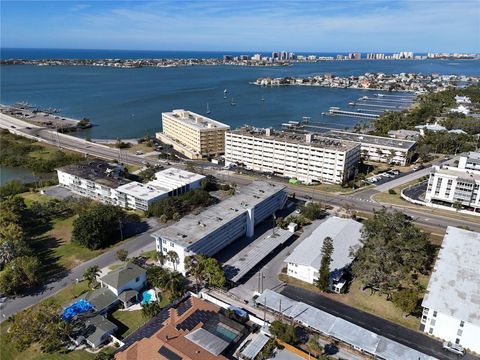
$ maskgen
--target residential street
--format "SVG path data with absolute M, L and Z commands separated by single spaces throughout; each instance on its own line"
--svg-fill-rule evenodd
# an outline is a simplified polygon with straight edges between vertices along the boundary
M 287 285 L 280 293 L 296 301 L 300 301 L 344 319 L 364 328 L 417 350 L 435 357 L 441 360 L 458 359 L 456 355 L 443 351 L 441 342 L 427 336 L 419 332 L 414 331 L 388 321 L 376 316 L 351 307 L 335 301 L 316 293 L 311 292 L 307 290 Z M 468 353 L 463 359 L 468 360 L 478 360 L 479 358 Z
M 39 303 L 42 300 L 58 292 L 68 286 L 75 283 L 77 279 L 82 279 L 84 271 L 90 266 L 98 265 L 100 269 L 108 266 L 118 261 L 115 256 L 116 252 L 121 249 L 127 250 L 129 255 L 137 255 L 142 251 L 148 251 L 154 249 L 154 239 L 149 235 L 154 231 L 158 230 L 161 226 L 156 226 L 151 228 L 147 231 L 133 238 L 101 255 L 82 264 L 70 270 L 66 276 L 59 280 L 47 284 L 36 293 L 30 295 L 11 298 L 0 304 L 0 310 L 2 315 L 1 322 L 17 312 Z

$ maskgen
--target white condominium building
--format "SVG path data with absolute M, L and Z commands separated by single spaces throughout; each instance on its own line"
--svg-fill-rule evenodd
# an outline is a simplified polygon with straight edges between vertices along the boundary
M 174 251 L 178 256 L 178 262 L 166 261 L 164 265 L 185 274 L 184 260 L 186 256 L 196 254 L 204 254 L 208 256 L 212 256 L 240 237 L 245 236 L 253 236 L 255 226 L 272 215 L 276 211 L 284 207 L 287 199 L 287 194 L 284 187 L 261 181 L 256 181 L 248 185 L 237 189 L 235 195 L 209 208 L 197 215 L 187 215 L 178 222 L 168 227 L 160 229 L 152 234 L 155 239 L 157 251 L 165 255 L 170 251 Z
M 155 179 L 145 184 L 128 180 L 124 175 L 124 167 L 114 163 L 108 163 L 102 160 L 91 160 L 57 169 L 59 184 L 77 194 L 105 203 L 131 209 L 147 211 L 151 204 L 169 196 L 174 196 L 199 187 L 204 176 L 175 168 L 171 168 L 155 173 Z
M 220 155 L 224 153 L 224 133 L 230 129 L 228 125 L 190 111 L 180 109 L 169 112 L 162 113 L 162 125 L 163 131 L 156 134 L 157 139 L 164 143 L 172 145 L 174 149 L 190 159 L 198 159 L 203 157 Z
M 426 202 L 441 205 L 452 206 L 455 204 L 461 204 L 463 208 L 480 213 L 480 153 L 475 153 L 471 152 L 466 156 L 461 156 L 457 167 L 447 166 L 433 166 L 431 171 L 425 198 Z
M 409 164 L 415 152 L 416 146 L 416 142 L 411 140 L 397 139 L 386 137 L 376 136 L 356 133 L 339 131 L 334 130 L 325 134 L 325 136 L 340 139 L 358 142 L 361 144 L 361 151 L 362 155 L 365 159 L 378 162 L 382 162 L 404 166 Z
M 421 321 L 421 330 L 435 337 L 460 345 L 470 350 L 480 354 L 480 233 L 465 230 L 449 226 L 444 238 L 428 285 L 427 292 L 422 302 L 423 314 Z
M 303 135 L 269 129 L 261 129 L 247 126 L 225 133 L 225 158 L 226 164 L 233 163 L 242 164 L 251 168 L 256 171 L 269 172 L 285 177 L 294 178 L 306 183 L 321 182 L 340 184 L 353 177 L 360 157 L 360 144 L 355 142 L 328 138 L 312 134 Z

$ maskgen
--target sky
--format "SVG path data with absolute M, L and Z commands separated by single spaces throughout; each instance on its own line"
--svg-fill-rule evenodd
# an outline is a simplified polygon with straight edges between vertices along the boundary
M 284 50 L 298 52 L 390 52 L 403 51 L 426 52 L 480 52 L 480 0 L 408 0 L 402 1 L 380 0 L 337 0 L 333 1 L 293 0 L 227 0 L 219 1 L 201 0 L 139 1 L 69 1 L 31 1 L 1 0 L 1 47 L 28 48 L 167 50 L 228 51 L 261 51 Z

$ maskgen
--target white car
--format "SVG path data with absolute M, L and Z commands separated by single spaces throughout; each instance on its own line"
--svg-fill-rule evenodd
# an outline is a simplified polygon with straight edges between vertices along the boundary
M 451 342 L 447 342 L 447 340 L 445 343 L 444 341 L 442 346 L 445 351 L 448 351 L 456 354 L 460 356 L 464 356 L 466 353 L 465 349 L 460 345 L 459 344 L 455 344 Z

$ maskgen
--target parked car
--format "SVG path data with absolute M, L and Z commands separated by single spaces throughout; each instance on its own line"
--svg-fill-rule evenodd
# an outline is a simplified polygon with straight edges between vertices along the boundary
M 447 342 L 447 340 L 445 343 L 444 341 L 442 346 L 445 351 L 448 351 L 458 355 L 459 356 L 464 356 L 466 353 L 465 349 L 460 345 L 459 344 L 455 344 L 451 342 Z
M 324 353 L 327 355 L 333 355 L 337 353 L 338 353 L 339 349 L 338 348 L 335 344 L 326 344 L 324 348 Z
M 138 155 L 142 155 L 145 154 L 141 151 L 136 151 L 135 154 Z
M 395 176 L 398 175 L 399 175 L 400 172 L 397 170 L 390 170 L 387 172 Z
M 302 196 L 305 198 L 303 199 L 312 200 L 312 197 L 308 195 Z

